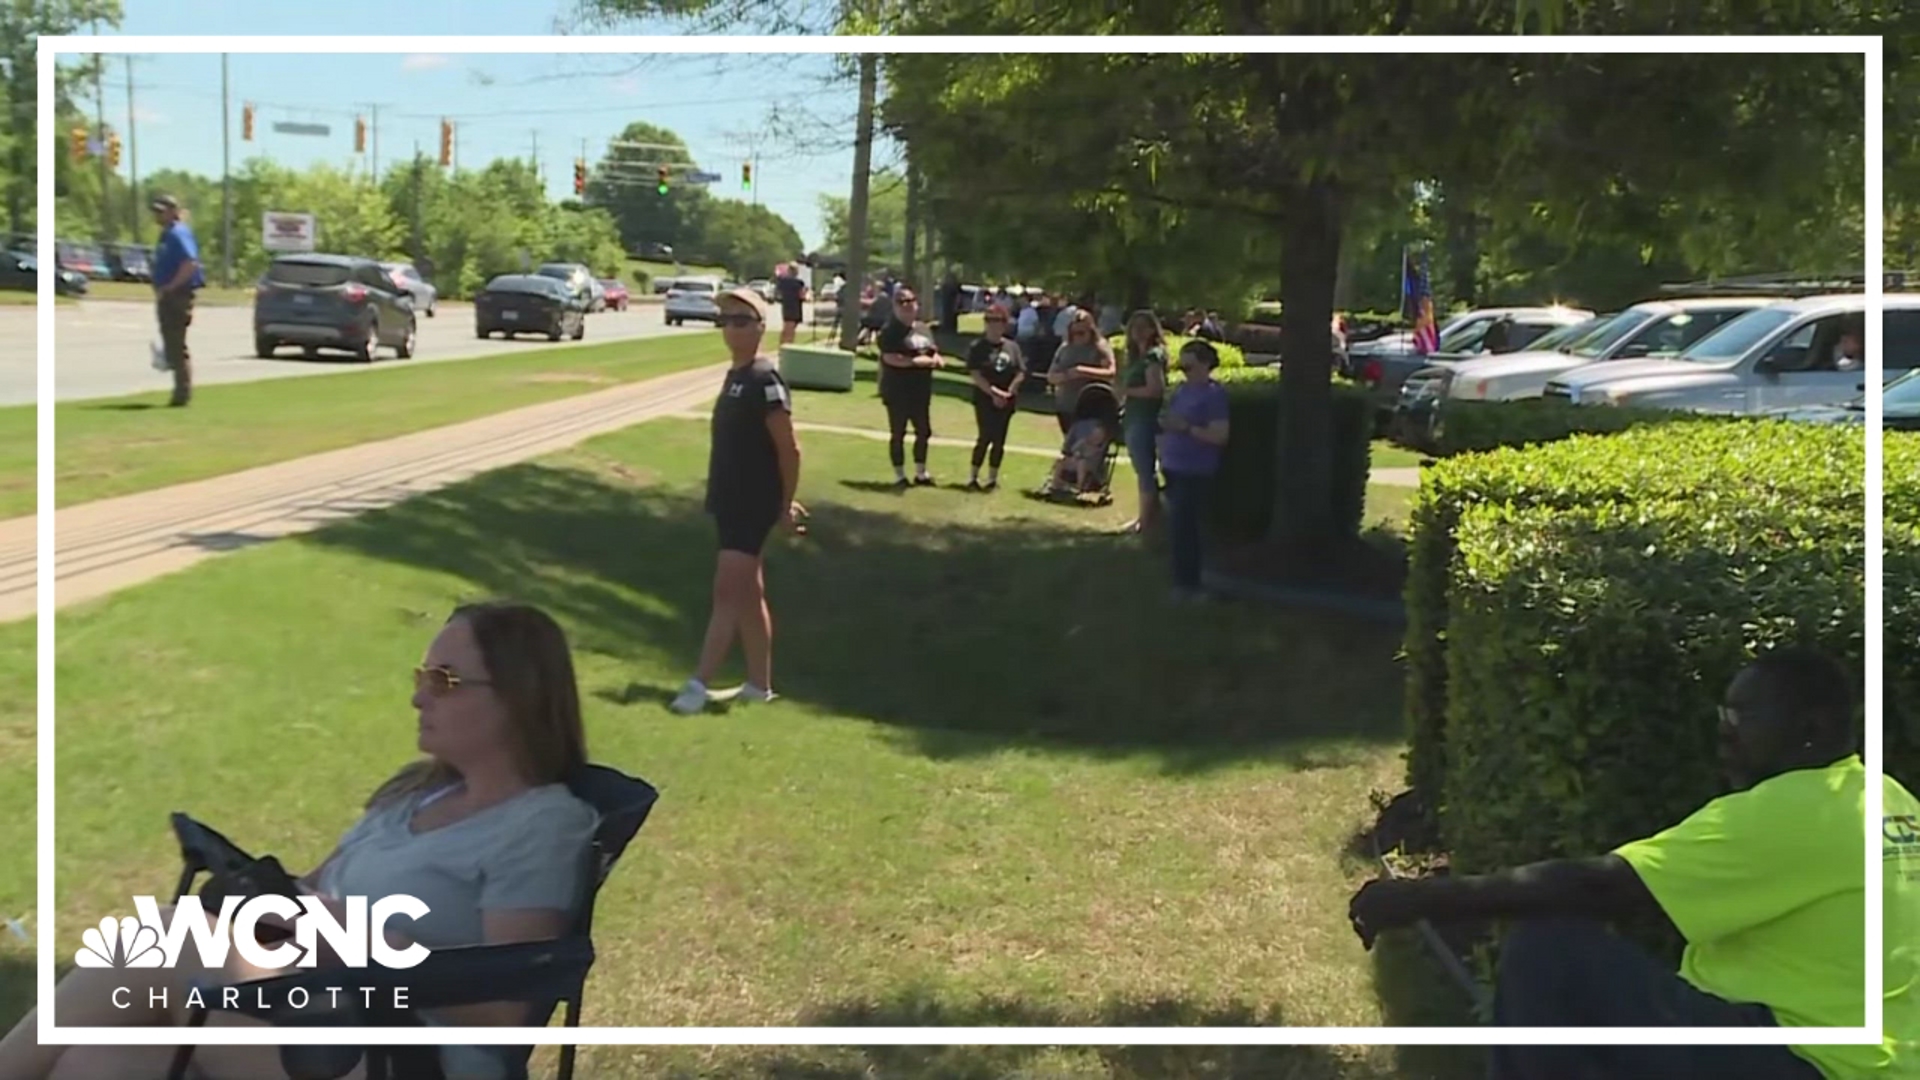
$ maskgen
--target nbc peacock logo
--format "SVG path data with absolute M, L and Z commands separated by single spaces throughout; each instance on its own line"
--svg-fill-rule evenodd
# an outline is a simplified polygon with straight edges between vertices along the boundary
M 83 968 L 155 968 L 167 965 L 161 937 L 154 928 L 133 917 L 113 918 L 102 918 L 98 927 L 89 928 L 82 933 L 82 946 L 76 953 L 75 964 Z

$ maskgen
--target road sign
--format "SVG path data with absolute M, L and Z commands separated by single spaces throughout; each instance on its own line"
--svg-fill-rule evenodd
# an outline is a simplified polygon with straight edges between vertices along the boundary
M 272 125 L 274 131 L 281 134 L 319 136 L 326 136 L 330 134 L 331 129 L 329 124 L 279 121 Z
M 720 174 L 694 171 L 689 171 L 684 177 L 685 182 L 696 184 L 708 184 L 720 182 L 721 178 Z
M 312 213 L 269 212 L 263 213 L 263 246 L 266 250 L 280 252 L 314 252 L 317 239 L 317 221 Z

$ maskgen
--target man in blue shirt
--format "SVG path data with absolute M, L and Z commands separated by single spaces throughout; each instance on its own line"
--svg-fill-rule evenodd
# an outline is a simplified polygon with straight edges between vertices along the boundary
M 182 219 L 179 202 L 171 195 L 161 195 L 151 200 L 150 207 L 161 230 L 152 265 L 158 319 L 166 360 L 174 378 L 174 390 L 170 405 L 176 407 L 187 406 L 191 395 L 190 355 L 187 345 L 187 333 L 192 321 L 195 292 L 205 284 L 197 242 L 190 228 Z

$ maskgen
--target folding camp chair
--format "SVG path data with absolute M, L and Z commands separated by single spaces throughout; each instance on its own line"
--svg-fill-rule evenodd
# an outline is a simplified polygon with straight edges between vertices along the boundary
M 601 818 L 588 855 L 587 891 L 569 935 L 550 941 L 435 949 L 421 965 L 403 971 L 375 966 L 353 973 L 358 986 L 377 987 L 374 997 L 388 1003 L 367 1008 L 364 995 L 347 995 L 343 1004 L 318 1013 L 258 1007 L 260 999 L 286 1002 L 289 990 L 304 987 L 311 1002 L 329 1001 L 324 989 L 342 981 L 338 970 L 302 969 L 261 979 L 226 983 L 211 979 L 196 985 L 205 1004 L 190 1011 L 189 1026 L 203 1025 L 209 1008 L 227 1009 L 281 1026 L 414 1027 L 423 1024 L 418 1011 L 500 1001 L 524 1002 L 532 1007 L 527 1026 L 546 1026 L 556 1005 L 565 1004 L 564 1026 L 578 1027 L 586 977 L 595 957 L 590 935 L 598 893 L 612 869 L 648 817 L 659 795 L 654 786 L 606 766 L 588 765 L 567 780 L 571 792 L 598 812 Z M 367 1080 L 444 1080 L 438 1047 L 397 1045 L 341 1046 L 286 1046 L 279 1049 L 283 1068 L 297 1080 L 337 1080 L 365 1058 Z M 175 901 L 186 894 L 199 874 L 230 875 L 269 860 L 256 860 L 218 834 L 180 813 L 172 816 L 185 864 Z M 532 1047 L 511 1047 L 510 1075 L 517 1080 L 527 1077 Z M 169 1080 L 185 1080 L 195 1047 L 183 1045 L 176 1054 Z M 567 1044 L 561 1050 L 558 1080 L 572 1080 L 576 1048 Z M 484 1042 L 484 1028 L 447 1027 L 451 1042 L 469 1033 Z M 393 987 L 405 987 L 408 1007 L 391 1009 Z M 236 1005 L 225 1005 L 226 987 L 239 988 Z

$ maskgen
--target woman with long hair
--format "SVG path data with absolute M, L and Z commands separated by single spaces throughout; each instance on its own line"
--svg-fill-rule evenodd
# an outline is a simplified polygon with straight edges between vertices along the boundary
M 1125 344 L 1126 362 L 1122 377 L 1124 440 L 1136 478 L 1139 500 L 1138 517 L 1126 527 L 1132 532 L 1148 532 L 1157 526 L 1160 517 L 1157 448 L 1159 433 L 1159 413 L 1165 394 L 1169 356 L 1161 325 L 1152 310 L 1137 310 L 1127 322 Z
M 1066 435 L 1074 421 L 1074 413 L 1080 392 L 1087 386 L 1097 382 L 1111 385 L 1118 371 L 1117 360 L 1110 345 L 1100 337 L 1093 312 L 1082 308 L 1075 310 L 1067 326 L 1064 342 L 1055 354 L 1048 373 L 1048 382 L 1053 388 L 1056 414 L 1062 436 Z

